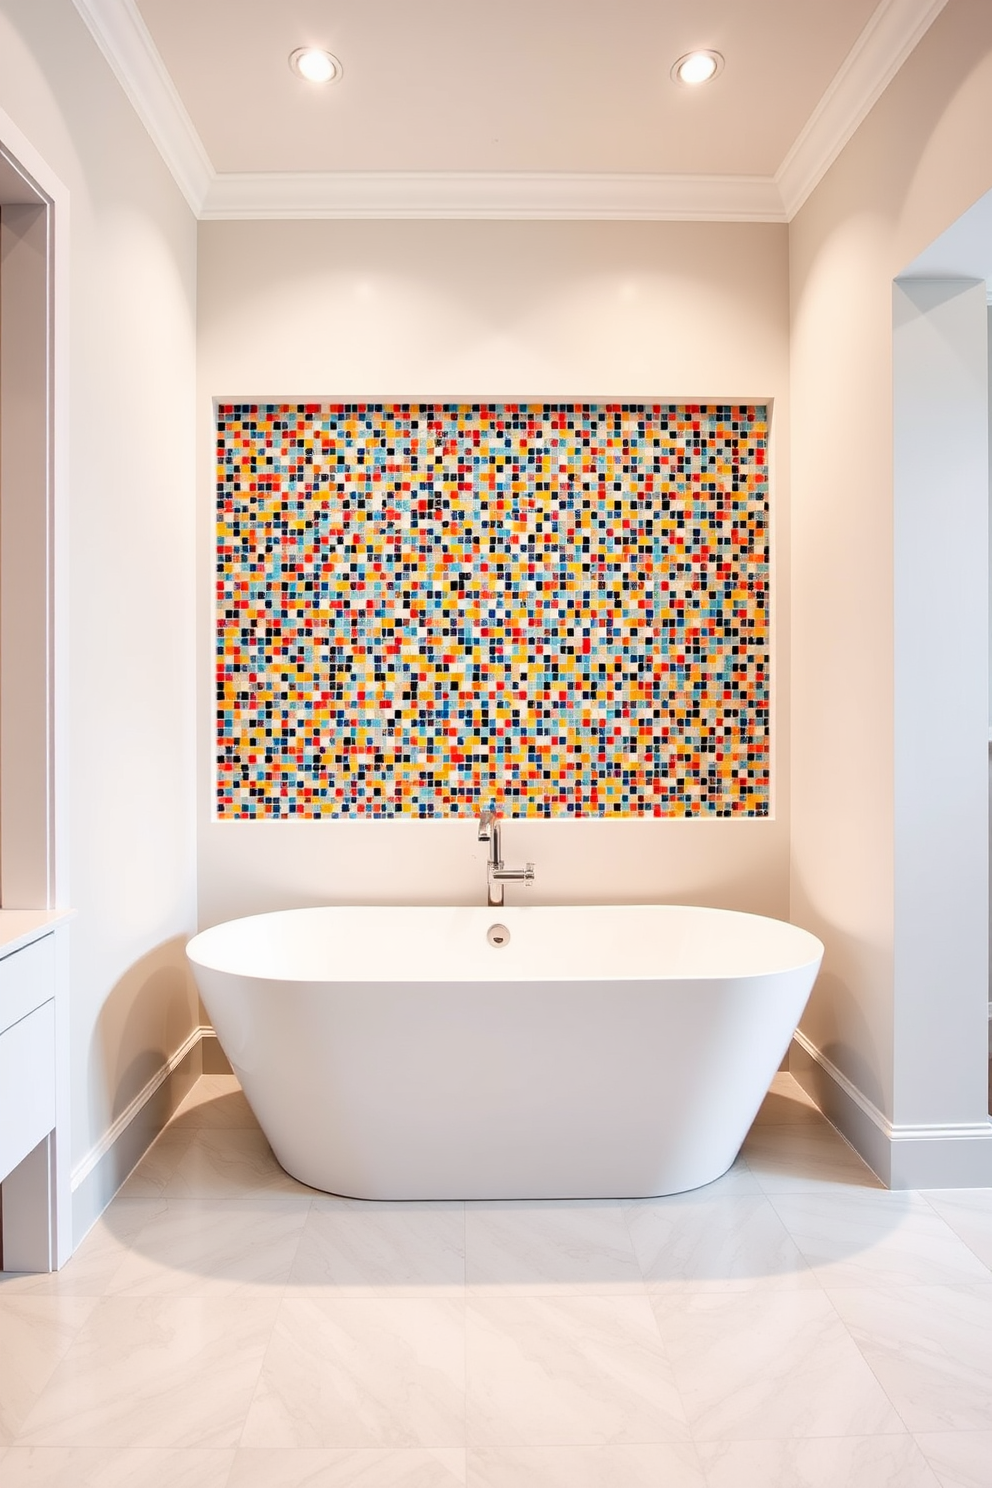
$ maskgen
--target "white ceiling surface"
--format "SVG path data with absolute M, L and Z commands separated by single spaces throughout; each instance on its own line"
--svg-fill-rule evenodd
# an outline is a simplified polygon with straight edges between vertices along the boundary
M 388 0 L 380 6 L 337 0 L 74 0 L 191 203 L 200 217 L 391 216 L 678 218 L 785 221 L 793 215 L 947 0 L 615 0 L 606 8 L 592 0 L 419 0 Z M 727 65 L 713 84 L 694 90 L 674 85 L 668 74 L 677 56 L 702 46 L 722 52 Z M 289 71 L 288 54 L 303 44 L 320 46 L 340 57 L 345 75 L 333 85 L 309 86 Z
M 215 169 L 222 171 L 470 171 L 609 172 L 772 175 L 871 16 L 878 0 L 749 0 L 707 0 L 690 6 L 675 0 L 499 0 L 498 5 L 475 0 L 394 0 L 384 5 L 298 0 L 137 0 L 138 7 Z M 729 66 L 708 90 L 673 85 L 668 72 L 675 59 L 703 43 L 724 53 Z M 345 74 L 339 84 L 319 88 L 299 81 L 286 65 L 289 51 L 302 44 L 318 44 L 341 58 Z

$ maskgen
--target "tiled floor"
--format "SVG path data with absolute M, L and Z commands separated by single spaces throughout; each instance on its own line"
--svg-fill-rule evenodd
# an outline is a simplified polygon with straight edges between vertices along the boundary
M 58 1276 L 0 1279 L 0 1486 L 11 1488 L 545 1488 L 992 1488 L 992 1190 L 915 1194 L 885 1192 L 785 1074 L 778 1076 L 737 1165 L 718 1183 L 686 1195 L 637 1202 L 365 1204 L 312 1193 L 278 1169 L 232 1077 L 206 1076 L 73 1259 Z

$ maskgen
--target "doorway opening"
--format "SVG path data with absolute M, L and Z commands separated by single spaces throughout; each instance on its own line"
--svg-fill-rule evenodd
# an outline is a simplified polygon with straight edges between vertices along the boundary
M 56 326 L 61 337 L 64 317 L 55 315 L 55 285 L 65 285 L 65 253 L 55 248 L 56 211 L 64 227 L 67 194 L 12 123 L 0 113 L 0 965 L 4 994 L 0 1034 L 5 1074 L 0 1089 L 0 1264 L 31 1270 L 55 1269 L 69 1256 L 71 1245 L 64 941 L 51 933 L 61 887 L 57 873 L 56 790 L 55 693 L 56 367 L 64 364 L 61 345 L 56 356 Z
M 992 1106 L 990 852 L 992 836 L 992 612 L 990 608 L 990 451 L 992 443 L 989 285 L 992 281 L 992 197 L 989 192 L 911 263 L 894 284 L 894 392 L 896 655 L 896 1109 L 902 1093 L 917 1114 L 932 1103 L 934 1129 L 987 1146 Z
M 46 909 L 55 907 L 53 820 L 54 772 L 50 686 L 53 669 L 53 576 L 50 534 L 53 526 L 52 291 L 52 203 L 0 145 L 0 905 L 4 909 Z

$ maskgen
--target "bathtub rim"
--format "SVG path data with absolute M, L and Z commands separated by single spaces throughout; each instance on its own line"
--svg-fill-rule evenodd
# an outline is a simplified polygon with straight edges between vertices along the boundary
M 261 912 L 222 921 L 198 931 L 186 944 L 185 953 L 192 966 L 230 976 L 281 985 L 286 984 L 334 984 L 375 985 L 400 981 L 413 987 L 435 983 L 498 983 L 506 979 L 505 975 L 471 976 L 463 969 L 397 977 L 377 971 L 356 976 L 351 969 L 338 976 L 298 976 L 286 971 L 271 974 L 256 967 L 237 969 L 229 962 L 202 954 L 214 932 L 234 932 L 240 925 L 339 912 L 383 915 L 395 910 L 416 916 L 462 912 L 497 921 L 503 917 L 608 912 L 618 914 L 654 910 L 753 921 L 786 929 L 797 942 L 805 941 L 806 955 L 757 970 L 727 973 L 705 970 L 647 974 L 614 967 L 606 977 L 598 971 L 584 975 L 565 972 L 555 976 L 531 975 L 525 979 L 539 983 L 558 981 L 604 982 L 684 981 L 704 983 L 719 979 L 767 977 L 821 966 L 826 949 L 817 936 L 803 927 L 776 917 L 717 906 L 673 904 L 648 901 L 634 904 L 613 903 L 548 905 L 521 904 L 496 908 L 475 904 L 333 904 L 307 905 Z

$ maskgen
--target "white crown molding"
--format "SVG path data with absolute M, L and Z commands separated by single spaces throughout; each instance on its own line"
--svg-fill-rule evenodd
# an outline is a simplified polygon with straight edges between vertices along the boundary
M 774 176 L 789 220 L 793 219 L 942 9 L 948 0 L 882 0 Z
M 412 218 L 674 220 L 786 222 L 792 219 L 948 0 L 882 0 L 774 177 L 613 174 L 388 172 L 274 173 L 216 173 L 133 0 L 73 0 L 196 215 L 207 219 L 268 218 Z
M 703 220 L 782 222 L 786 220 L 779 192 L 771 178 L 582 173 L 333 172 L 313 173 L 218 174 L 213 179 L 200 213 L 204 219 L 265 218 L 401 218 L 671 220 Z
M 175 86 L 133 0 L 74 0 L 75 7 L 91 32 L 194 213 L 198 215 L 215 172 Z

